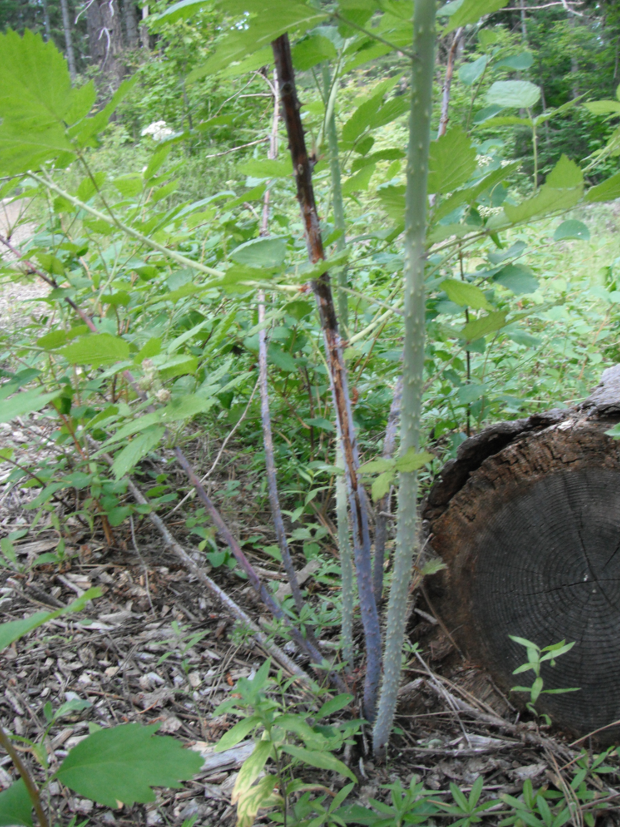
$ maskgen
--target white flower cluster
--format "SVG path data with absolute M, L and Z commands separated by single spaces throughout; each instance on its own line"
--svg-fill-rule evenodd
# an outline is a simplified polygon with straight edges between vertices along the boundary
M 162 141 L 174 134 L 174 130 L 167 126 L 166 122 L 163 120 L 158 121 L 150 124 L 142 130 L 141 135 L 144 136 L 151 136 L 156 141 Z

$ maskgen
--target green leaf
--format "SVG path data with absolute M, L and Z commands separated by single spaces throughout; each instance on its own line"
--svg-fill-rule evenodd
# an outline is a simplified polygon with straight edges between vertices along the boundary
M 498 68 L 506 68 L 518 71 L 523 71 L 529 69 L 533 64 L 533 53 L 526 51 L 519 54 L 506 57 L 499 60 L 495 65 Z
M 32 827 L 33 823 L 32 816 L 32 803 L 25 785 L 21 778 L 0 794 L 0 827 Z
M 583 174 L 580 168 L 575 162 L 570 160 L 564 153 L 544 181 L 547 186 L 559 189 L 579 187 L 583 184 Z
M 33 130 L 24 131 L 21 126 L 16 126 L 11 122 L 7 120 L 0 125 L 0 173 L 7 175 L 11 175 L 25 172 L 36 169 L 45 161 L 56 158 L 60 153 L 71 151 L 71 145 L 65 135 L 64 129 L 59 126 L 53 126 L 43 130 Z
M 67 606 L 52 612 L 39 612 L 26 619 L 11 621 L 7 623 L 0 624 L 0 652 L 4 649 L 33 630 L 47 622 L 70 612 L 81 611 L 89 600 L 101 596 L 102 590 L 97 587 L 88 590 L 80 597 Z
M 259 741 L 251 755 L 246 760 L 242 766 L 236 781 L 232 792 L 231 801 L 233 805 L 243 797 L 252 786 L 258 777 L 270 756 L 274 745 L 269 741 Z
M 273 160 L 267 159 L 261 160 L 255 159 L 242 164 L 238 168 L 239 172 L 245 175 L 260 179 L 264 179 L 288 177 L 293 174 L 292 165 L 290 159 L 282 160 Z
M 481 289 L 471 284 L 454 279 L 446 279 L 439 285 L 445 292 L 450 300 L 462 307 L 469 307 L 473 309 L 482 309 L 493 310 L 492 306 Z
M 298 0 L 289 0 L 284 4 L 267 5 L 257 2 L 248 2 L 243 5 L 252 13 L 251 17 L 243 16 L 243 25 L 230 27 L 218 45 L 215 52 L 208 60 L 204 67 L 207 72 L 214 73 L 226 68 L 232 63 L 243 60 L 253 53 L 266 46 L 286 32 L 304 32 L 313 27 L 327 17 L 327 13 L 318 10 Z
M 377 192 L 381 204 L 388 216 L 394 220 L 401 222 L 404 221 L 405 205 L 405 185 L 393 186 L 381 187 Z
M 111 469 L 118 480 L 130 472 L 138 462 L 160 443 L 165 431 L 164 426 L 155 426 L 141 434 L 129 442 L 125 448 L 116 455 Z
M 620 197 L 620 172 L 619 172 L 597 185 L 588 190 L 585 197 L 585 202 L 591 202 L 610 201 Z
M 386 471 L 394 469 L 395 460 L 390 458 L 382 458 L 370 461 L 362 465 L 359 469 L 359 473 L 363 475 L 370 474 L 382 473 Z
M 376 502 L 388 493 L 396 473 L 394 469 L 393 469 L 380 474 L 373 482 L 371 488 L 371 495 L 374 502 Z
M 575 205 L 580 200 L 582 192 L 581 186 L 568 189 L 556 189 L 545 185 L 539 190 L 538 194 L 516 206 L 508 205 L 504 206 L 504 212 L 511 223 L 519 223 L 553 212 L 567 209 Z
M 484 15 L 490 14 L 502 8 L 508 4 L 509 0 L 465 0 L 462 4 L 451 16 L 448 24 L 444 31 L 444 34 L 452 31 L 457 28 L 470 24 L 475 23 Z
M 23 416 L 41 409 L 53 399 L 57 397 L 61 391 L 59 390 L 52 393 L 42 394 L 39 389 L 32 389 L 14 395 L 7 400 L 3 398 L 0 411 L 0 423 L 9 422 L 18 416 Z
M 495 81 L 486 93 L 486 101 L 488 105 L 498 105 L 504 108 L 531 108 L 537 103 L 541 95 L 540 88 L 528 81 Z
M 498 283 L 510 290 L 517 295 L 532 293 L 538 288 L 539 283 L 527 266 L 519 264 L 508 264 L 493 277 L 493 281 Z
M 239 721 L 229 730 L 225 733 L 215 747 L 215 752 L 221 752 L 232 748 L 244 739 L 249 733 L 253 731 L 260 722 L 259 716 L 250 716 Z
M 294 65 L 297 71 L 305 71 L 320 63 L 325 60 L 330 60 L 337 57 L 337 52 L 336 48 L 331 40 L 318 32 L 314 32 L 296 43 L 291 50 Z
M 463 64 L 459 69 L 458 74 L 459 78 L 464 85 L 471 86 L 476 81 L 478 80 L 483 73 L 489 61 L 489 57 L 486 54 L 471 63 Z
M 594 115 L 620 114 L 620 104 L 618 101 L 608 100 L 600 100 L 582 104 Z
M 332 754 L 328 752 L 321 752 L 285 744 L 280 748 L 285 752 L 301 762 L 313 767 L 336 772 L 348 778 L 356 783 L 357 779 L 350 769 L 341 761 Z
M 369 128 L 373 125 L 375 117 L 383 101 L 383 94 L 377 94 L 365 101 L 356 109 L 343 126 L 342 131 L 342 140 L 344 144 L 351 145 Z
M 468 342 L 472 342 L 502 328 L 506 322 L 506 311 L 496 311 L 485 316 L 479 319 L 472 320 L 464 326 L 460 332 L 462 337 Z
M 158 737 L 154 735 L 158 728 L 157 724 L 143 727 L 136 722 L 107 729 L 103 729 L 90 735 L 71 750 L 54 777 L 80 795 L 110 807 L 116 807 L 118 801 L 130 806 L 136 803 L 146 803 L 156 800 L 151 786 L 179 787 L 179 782 L 190 778 L 202 768 L 203 760 L 199 754 L 183 748 L 180 742 L 170 737 Z
M 430 147 L 428 187 L 428 193 L 444 193 L 451 192 L 469 179 L 476 167 L 476 151 L 469 136 L 462 128 L 457 126 L 449 130 L 436 141 L 431 142 Z
M 314 717 L 316 722 L 334 713 L 339 711 L 349 705 L 353 700 L 353 696 L 348 694 L 341 694 L 331 699 L 322 705 Z
M 342 184 L 342 192 L 343 196 L 351 196 L 354 192 L 365 191 L 368 189 L 372 176 L 375 170 L 375 166 L 372 163 L 363 167 L 359 172 L 347 179 Z
M 246 791 L 246 793 L 239 799 L 237 807 L 237 818 L 236 827 L 250 827 L 254 824 L 259 809 L 264 808 L 271 807 L 282 803 L 282 797 L 274 793 L 275 786 L 278 782 L 278 776 L 268 775 L 260 779 L 258 783 Z
M 556 229 L 554 233 L 554 240 L 557 241 L 570 239 L 590 241 L 590 233 L 588 227 L 581 221 L 573 219 L 569 219 L 562 222 Z
M 120 338 L 107 333 L 88 335 L 61 349 L 59 353 L 71 363 L 81 365 L 89 365 L 93 367 L 110 366 L 116 362 L 129 359 L 130 347 L 128 342 Z
M 230 253 L 230 257 L 239 264 L 257 268 L 273 268 L 281 266 L 286 256 L 286 238 L 282 237 L 265 238 L 253 239 L 238 246 Z
M 414 448 L 409 448 L 403 456 L 396 458 L 395 467 L 399 472 L 406 473 L 413 472 L 419 469 L 432 460 L 434 456 L 427 452 L 416 452 Z
M 165 423 L 184 420 L 206 411 L 213 405 L 213 399 L 208 397 L 196 394 L 189 394 L 172 399 L 161 412 L 161 421 Z
M 275 345 L 269 345 L 268 352 L 269 361 L 281 370 L 290 373 L 296 372 L 298 367 L 296 360 L 290 353 Z

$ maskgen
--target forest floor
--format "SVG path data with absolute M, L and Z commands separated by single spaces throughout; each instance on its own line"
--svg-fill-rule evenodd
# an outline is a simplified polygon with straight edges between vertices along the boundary
M 103 595 L 80 613 L 55 619 L 1 653 L 0 723 L 19 738 L 41 741 L 46 725 L 43 709 L 48 702 L 54 710 L 72 699 L 89 703 L 55 723 L 44 738 L 52 769 L 62 761 L 68 750 L 89 732 L 89 723 L 104 727 L 125 722 L 156 723 L 205 757 L 202 772 L 180 790 L 158 790 L 154 803 L 108 810 L 52 782 L 46 790 L 58 823 L 67 824 L 73 815 L 83 825 L 180 825 L 189 819 L 197 827 L 217 824 L 228 827 L 236 822 L 230 795 L 241 764 L 254 747 L 251 740 L 223 753 L 214 753 L 215 743 L 236 720 L 230 715 L 214 716 L 217 707 L 234 693 L 238 678 L 252 676 L 265 660 L 265 652 L 238 628 L 230 614 L 168 550 L 145 518 L 121 525 L 106 539 L 97 522 L 94 531 L 71 517 L 63 521 L 64 552 L 60 563 L 36 565 L 38 555 L 57 550 L 60 533 L 44 521 L 30 531 L 35 512 L 26 507 L 39 490 L 6 483 L 8 466 L 0 474 L 0 537 L 25 529 L 31 534 L 15 542 L 18 566 L 0 563 L 0 614 L 4 622 L 68 604 L 92 585 L 102 587 Z M 399 778 L 406 787 L 414 774 L 451 804 L 451 782 L 467 793 L 479 775 L 484 779 L 482 800 L 497 799 L 502 792 L 518 797 L 525 781 L 557 791 L 575 806 L 571 823 L 582 826 L 593 806 L 576 799 L 570 785 L 583 745 L 520 716 L 483 673 L 457 652 L 422 595 L 414 596 L 408 629 L 409 640 L 420 644 L 418 655 L 411 653 L 404 675 L 395 733 L 388 765 L 378 766 L 364 756 L 363 741 L 347 757 L 360 782 L 351 799 L 361 804 L 388 795 L 381 787 Z M 243 536 L 262 535 L 264 544 L 274 543 L 269 515 L 251 507 L 254 481 L 231 443 L 211 484 L 215 499 L 233 477 L 242 482 L 236 496 L 219 503 L 233 531 Z M 248 584 L 226 566 L 211 570 L 194 548 L 185 526 L 187 513 L 179 510 L 164 521 L 170 530 L 218 584 L 259 624 L 263 613 Z M 51 423 L 42 414 L 25 418 L 15 427 L 0 424 L 0 448 L 12 447 L 20 464 L 28 465 L 35 452 L 51 451 Z M 586 786 L 603 803 L 596 813 L 598 827 L 620 825 L 620 762 L 613 752 L 606 763 L 613 768 L 609 775 L 588 775 Z M 206 473 L 218 448 L 199 433 L 187 449 L 198 473 Z M 0 309 L 5 327 L 23 310 L 21 286 L 14 295 L 0 289 Z M 266 580 L 284 580 L 281 566 L 264 555 L 254 558 Z M 511 812 L 499 801 L 484 813 L 485 824 L 496 825 Z M 15 776 L 9 757 L 0 757 L 0 790 L 9 786 Z M 314 596 L 327 593 L 330 587 L 318 576 L 305 585 Z M 343 785 L 340 776 L 320 771 L 320 782 L 334 790 Z M 184 483 L 167 464 L 150 472 L 166 471 L 173 485 Z M 308 662 L 294 654 L 292 643 L 279 643 L 306 670 Z M 301 696 L 294 685 L 286 699 L 296 709 Z M 306 563 L 300 550 L 295 561 L 299 569 Z M 586 755 L 597 750 L 585 741 Z M 257 821 L 273 823 L 268 813 Z

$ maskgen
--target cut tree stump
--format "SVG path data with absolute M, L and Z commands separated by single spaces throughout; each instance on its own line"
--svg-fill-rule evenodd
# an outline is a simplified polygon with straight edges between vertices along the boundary
M 484 669 L 505 692 L 518 683 L 529 687 L 535 678 L 531 671 L 513 677 L 512 671 L 527 660 L 525 648 L 509 639 L 510 634 L 531 640 L 542 647 L 563 640 L 576 642 L 571 651 L 559 657 L 554 668 L 547 662 L 542 669 L 545 689 L 580 688 L 573 693 L 541 695 L 536 709 L 550 715 L 555 724 L 580 737 L 603 728 L 596 737 L 601 744 L 620 740 L 620 443 L 604 433 L 620 419 L 620 365 L 603 372 L 602 381 L 586 402 L 574 409 L 554 410 L 515 421 L 496 424 L 461 444 L 457 458 L 446 465 L 423 505 L 424 523 L 432 548 L 448 565 L 434 588 L 438 611 L 448 629 L 472 661 Z M 512 699 L 523 703 L 530 697 L 520 694 Z

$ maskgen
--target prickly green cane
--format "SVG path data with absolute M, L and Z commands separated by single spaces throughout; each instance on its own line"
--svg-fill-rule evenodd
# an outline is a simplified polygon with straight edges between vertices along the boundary
M 409 143 L 407 161 L 404 288 L 405 332 L 403 363 L 403 395 L 401 419 L 401 456 L 411 448 L 419 449 L 421 404 L 423 388 L 425 303 L 424 284 L 427 187 L 435 39 L 436 0 L 416 0 L 414 12 L 414 44 L 411 77 L 411 106 L 409 118 Z M 394 717 L 401 670 L 401 660 L 405 629 L 407 599 L 413 554 L 419 542 L 418 533 L 417 502 L 418 481 L 416 472 L 400 473 L 396 545 L 385 636 L 384 669 L 378 712 L 373 731 L 373 750 L 378 757 L 384 753 Z

